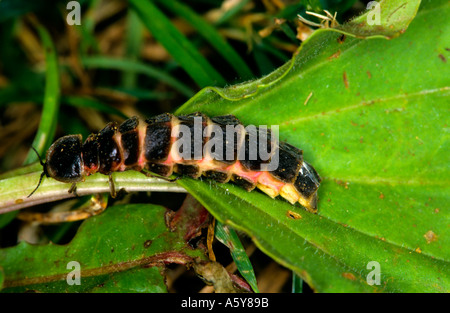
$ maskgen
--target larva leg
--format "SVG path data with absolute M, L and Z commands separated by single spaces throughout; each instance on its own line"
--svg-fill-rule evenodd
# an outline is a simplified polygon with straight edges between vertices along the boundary
M 79 197 L 79 195 L 77 193 L 76 188 L 77 190 L 76 182 L 75 182 L 73 183 L 72 184 L 70 188 L 69 187 L 68 193 L 69 193 L 73 194 L 72 193 L 77 197 Z
M 117 194 L 114 181 L 112 176 L 112 172 L 111 174 L 110 172 L 108 182 L 109 182 L 110 192 L 112 198 L 116 198 Z

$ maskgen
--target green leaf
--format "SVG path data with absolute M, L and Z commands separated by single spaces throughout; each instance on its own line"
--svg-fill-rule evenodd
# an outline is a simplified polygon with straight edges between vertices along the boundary
M 150 205 L 118 205 L 109 208 L 102 214 L 86 220 L 80 227 L 74 239 L 68 245 L 57 245 L 52 243 L 45 245 L 32 245 L 22 242 L 16 246 L 0 250 L 0 264 L 3 268 L 4 274 L 4 291 L 16 291 L 35 290 L 43 292 L 143 292 L 161 292 L 166 290 L 163 279 L 158 268 L 169 262 L 190 263 L 195 257 L 204 258 L 202 251 L 189 248 L 185 243 L 181 231 L 170 231 L 164 223 L 166 210 L 160 206 Z M 66 283 L 67 276 L 74 268 L 71 261 L 79 262 L 81 279 L 80 285 L 70 285 Z M 142 265 L 156 266 L 155 270 L 143 269 Z
M 399 19 L 402 35 L 389 41 L 383 38 L 395 36 L 386 25 L 373 28 L 366 40 L 341 35 L 337 30 L 320 29 L 303 43 L 293 60 L 269 75 L 255 81 L 226 88 L 206 88 L 175 112 L 181 114 L 198 111 L 211 115 L 234 114 L 245 124 L 264 125 L 279 125 L 280 138 L 303 149 L 305 159 L 315 167 L 323 179 L 319 192 L 319 210 L 317 215 L 304 212 L 280 199 L 274 200 L 258 192 L 248 193 L 232 185 L 204 184 L 198 181 L 183 179 L 178 182 L 205 205 L 217 219 L 249 234 L 260 248 L 282 264 L 294 271 L 317 291 L 449 292 L 450 286 L 449 185 L 450 169 L 448 164 L 449 140 L 447 128 L 450 90 L 450 71 L 448 66 L 450 31 L 447 21 L 450 11 L 448 1 L 423 1 L 421 9 L 408 27 L 413 15 Z M 367 285 L 366 279 L 372 269 L 366 267 L 372 260 L 380 263 L 381 285 Z M 400 7 L 401 1 L 391 1 L 385 8 L 394 10 Z M 297 213 L 302 218 L 292 219 Z
M 158 267 L 152 267 L 148 268 L 134 268 L 120 272 L 111 273 L 103 275 L 93 276 L 83 278 L 81 285 L 69 285 L 65 279 L 43 284 L 32 284 L 24 286 L 12 287 L 4 289 L 4 293 L 13 292 L 11 293 L 29 292 L 31 291 L 47 293 L 69 292 L 72 293 L 77 292 L 90 293 L 166 293 L 167 289 L 164 283 L 164 278 L 161 274 L 162 268 Z M 70 269 L 66 271 L 69 273 Z
M 375 36 L 381 35 L 387 38 L 392 38 L 397 36 L 406 31 L 410 21 L 411 17 L 415 15 L 419 7 L 421 1 L 397 1 L 383 0 L 378 2 L 374 2 L 368 7 L 370 10 L 347 23 L 346 24 L 337 26 L 336 29 L 352 36 L 362 37 L 373 36 L 376 32 Z

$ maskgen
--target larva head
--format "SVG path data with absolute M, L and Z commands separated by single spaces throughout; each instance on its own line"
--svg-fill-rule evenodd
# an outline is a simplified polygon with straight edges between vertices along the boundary
M 77 182 L 82 180 L 84 165 L 82 159 L 82 148 L 81 135 L 70 135 L 68 136 L 64 136 L 53 143 L 48 150 L 46 156 L 46 162 L 43 163 L 37 151 L 33 148 L 39 158 L 40 163 L 43 167 L 43 171 L 41 175 L 37 187 L 27 196 L 30 197 L 38 189 L 44 176 L 53 178 L 59 181 L 66 182 Z
M 82 152 L 82 139 L 81 135 L 69 135 L 60 138 L 51 145 L 46 154 L 46 162 L 44 165 L 44 172 L 47 177 L 51 177 L 59 181 L 66 182 L 77 182 L 82 180 L 84 165 L 83 167 Z

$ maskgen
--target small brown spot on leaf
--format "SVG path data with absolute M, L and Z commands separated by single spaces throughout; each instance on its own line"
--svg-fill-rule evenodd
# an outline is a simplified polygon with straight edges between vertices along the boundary
M 445 63 L 447 62 L 447 61 L 446 57 L 442 54 L 440 54 L 438 55 L 441 60 Z
M 438 237 L 433 231 L 429 230 L 428 232 L 424 234 L 424 238 L 425 238 L 428 244 L 437 240 Z
M 342 273 L 342 276 L 347 279 L 352 280 L 356 280 L 356 276 L 355 278 L 354 274 L 346 272 Z
M 369 79 L 372 78 L 372 75 L 370 71 L 368 71 L 366 72 Z
M 345 182 L 341 180 L 337 180 L 336 183 L 341 186 L 342 186 L 346 189 L 348 189 L 349 182 Z
M 19 204 L 23 203 L 23 199 L 16 199 L 15 202 L 15 204 Z
M 383 193 L 380 192 L 379 198 L 381 199 L 385 199 L 383 198 L 385 197 Z
M 153 241 L 151 240 L 146 240 L 144 243 L 144 248 L 146 248 L 146 249 L 150 247 L 151 246 Z
M 286 215 L 290 218 L 297 220 L 298 219 L 302 219 L 302 216 L 298 213 L 294 212 L 290 210 L 288 210 Z
M 337 51 L 329 57 L 328 56 L 328 60 L 331 60 L 339 57 L 341 53 L 341 50 L 339 50 Z
M 344 70 L 343 75 L 343 80 L 345 87 L 346 88 L 348 89 L 349 88 L 349 84 L 346 72 Z
M 344 42 L 346 38 L 346 37 L 343 33 L 339 38 L 338 36 L 337 42 L 340 44 L 344 43 Z

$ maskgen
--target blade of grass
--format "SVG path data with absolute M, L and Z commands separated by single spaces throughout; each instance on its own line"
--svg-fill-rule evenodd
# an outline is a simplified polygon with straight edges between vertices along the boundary
M 85 13 L 83 14 L 83 18 L 80 27 L 74 28 L 79 31 L 81 39 L 80 42 L 80 55 L 87 55 L 90 51 L 96 53 L 101 53 L 99 48 L 98 43 L 94 35 L 94 33 L 96 22 L 94 16 L 100 2 L 100 0 L 92 0 L 88 2 L 88 6 Z
M 60 86 L 59 77 L 57 56 L 54 45 L 50 36 L 46 29 L 38 24 L 37 29 L 41 39 L 46 56 L 46 79 L 42 115 L 38 131 L 33 141 L 32 145 L 41 155 L 50 145 L 53 139 L 55 133 L 59 108 L 60 90 Z M 26 165 L 34 162 L 38 159 L 34 151 L 30 150 L 24 163 Z
M 119 87 L 115 88 L 111 88 L 112 90 L 127 94 L 141 100 L 143 99 L 150 100 L 161 100 L 168 99 L 172 97 L 173 97 L 173 93 L 167 92 L 161 92 L 150 90 L 143 89 L 139 88 L 126 88 Z
M 81 61 L 83 65 L 87 68 L 94 68 L 111 69 L 129 72 L 141 73 L 150 77 L 155 78 L 166 83 L 174 88 L 187 97 L 191 98 L 194 94 L 194 91 L 188 87 L 183 83 L 175 79 L 163 71 L 141 62 L 130 60 L 113 58 L 101 56 L 94 56 L 92 57 L 82 57 Z
M 242 0 L 238 2 L 227 11 L 216 21 L 216 25 L 219 25 L 224 23 L 227 21 L 242 9 L 249 1 L 250 0 Z
M 217 220 L 216 221 L 215 234 L 217 239 L 222 243 L 229 248 L 232 257 L 239 271 L 249 284 L 255 293 L 259 293 L 256 279 L 252 265 L 238 236 L 233 229 Z
M 293 270 L 292 272 L 292 293 L 302 293 L 303 291 L 303 281 L 301 277 L 297 275 Z
M 281 29 L 289 39 L 296 43 L 300 42 L 299 41 L 296 36 L 296 35 L 289 25 L 285 23 L 282 23 L 280 26 Z
M 73 96 L 66 96 L 62 97 L 61 102 L 68 105 L 76 107 L 85 107 L 92 108 L 98 111 L 116 115 L 121 117 L 125 119 L 129 118 L 129 117 L 119 110 L 113 107 L 107 105 L 95 99 L 83 97 Z
M 126 52 L 125 54 L 127 59 L 135 61 L 137 60 L 140 54 L 140 50 L 143 36 L 142 37 L 142 32 L 143 28 L 141 23 L 138 17 L 134 11 L 130 10 L 129 9 L 127 17 L 126 45 Z M 126 88 L 135 88 L 137 80 L 137 73 L 134 71 L 124 71 L 122 78 L 122 85 Z
M 225 79 L 220 75 L 200 53 L 198 50 L 173 24 L 151 1 L 130 0 L 131 5 L 140 17 L 141 20 L 151 33 L 166 49 L 179 64 L 200 87 L 204 87 L 212 85 L 224 86 L 226 83 Z
M 253 77 L 253 73 L 237 52 L 229 45 L 216 29 L 207 22 L 200 16 L 193 11 L 190 7 L 174 0 L 158 0 L 159 3 L 178 16 L 182 17 L 190 24 L 212 45 L 243 79 L 249 79 Z

